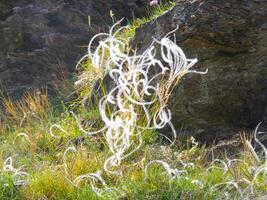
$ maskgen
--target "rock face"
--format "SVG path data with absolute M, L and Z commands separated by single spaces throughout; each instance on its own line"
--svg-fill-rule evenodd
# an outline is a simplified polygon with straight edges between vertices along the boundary
M 188 74 L 184 79 L 176 88 L 170 101 L 173 117 L 173 121 L 178 130 L 182 126 L 185 131 L 189 133 L 193 133 L 206 140 L 216 137 L 225 137 L 239 130 L 254 129 L 257 124 L 262 121 L 267 120 L 267 1 L 263 0 L 198 0 L 194 1 L 181 1 L 170 11 L 153 21 L 144 25 L 138 29 L 134 40 L 132 44 L 142 51 L 146 46 L 150 44 L 152 37 L 159 39 L 167 33 L 179 26 L 179 30 L 176 33 L 177 44 L 183 48 L 188 58 L 198 58 L 199 62 L 195 67 L 195 69 L 204 71 L 207 67 L 209 72 L 205 75 Z
M 16 94 L 26 89 L 43 86 L 51 86 L 58 73 L 63 69 L 68 72 L 72 72 L 78 59 L 86 52 L 86 46 L 90 38 L 98 32 L 106 30 L 108 26 L 112 24 L 112 19 L 110 16 L 110 9 L 114 14 L 116 19 L 124 18 L 129 19 L 134 16 L 138 17 L 145 14 L 147 0 L 65 0 L 10 0 L 0 2 L 0 81 L 3 87 L 11 94 Z M 89 24 L 89 17 L 90 19 L 90 27 Z

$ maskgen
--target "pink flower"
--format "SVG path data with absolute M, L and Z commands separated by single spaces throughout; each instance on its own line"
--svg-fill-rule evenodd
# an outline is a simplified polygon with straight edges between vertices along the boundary
M 158 4 L 158 0 L 150 0 L 150 6 L 154 6 L 154 5 Z

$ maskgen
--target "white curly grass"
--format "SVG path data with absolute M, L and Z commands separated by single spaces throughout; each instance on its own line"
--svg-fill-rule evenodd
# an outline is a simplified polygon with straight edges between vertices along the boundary
M 99 110 L 103 121 L 105 125 L 101 130 L 92 132 L 84 130 L 79 123 L 80 130 L 89 135 L 96 134 L 104 131 L 106 140 L 112 155 L 106 161 L 104 165 L 105 171 L 112 174 L 121 174 L 118 168 L 123 160 L 138 150 L 142 144 L 142 133 L 147 129 L 161 129 L 169 125 L 173 133 L 173 140 L 170 140 L 172 144 L 176 138 L 176 132 L 171 120 L 171 112 L 167 106 L 168 100 L 173 88 L 182 77 L 188 73 L 207 73 L 194 71 L 189 69 L 197 62 L 197 59 L 188 59 L 181 48 L 177 46 L 176 41 L 172 41 L 170 37 L 177 29 L 167 34 L 159 41 L 154 39 L 152 43 L 143 53 L 139 54 L 135 52 L 131 55 L 127 48 L 127 42 L 118 37 L 119 33 L 128 27 L 121 27 L 115 30 L 121 22 L 119 21 L 110 29 L 109 33 L 100 33 L 93 37 L 88 46 L 88 53 L 78 62 L 77 67 L 86 59 L 89 58 L 93 66 L 98 69 L 109 70 L 109 76 L 112 78 L 114 86 L 106 95 L 102 97 L 99 103 Z M 93 50 L 92 45 L 99 36 L 102 40 L 98 42 L 98 46 Z M 160 58 L 156 57 L 158 48 L 160 52 Z

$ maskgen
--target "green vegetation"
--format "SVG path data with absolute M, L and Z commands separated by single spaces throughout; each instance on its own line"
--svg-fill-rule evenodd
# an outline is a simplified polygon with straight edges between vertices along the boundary
M 79 98 L 77 99 L 75 103 L 85 102 L 87 99 L 85 98 L 91 94 L 93 88 L 92 85 L 95 85 L 96 82 L 103 79 L 105 74 L 108 71 L 101 69 L 97 69 L 93 67 L 91 61 L 87 59 L 85 63 L 84 61 L 79 67 L 80 71 L 81 71 L 78 77 L 79 81 L 75 82 L 76 89 L 78 93 Z M 147 8 L 147 16 L 142 18 L 136 18 L 133 20 L 128 22 L 129 25 L 121 32 L 116 36 L 127 43 L 129 43 L 132 38 L 134 37 L 136 29 L 142 25 L 151 21 L 162 15 L 174 7 L 175 3 L 169 2 L 171 3 L 165 4 L 159 4 L 158 6 L 151 8 Z M 102 92 L 105 93 L 105 88 L 101 88 Z M 118 19 L 113 19 L 114 23 Z
M 169 3 L 167 4 L 160 4 L 154 8 L 149 8 L 147 12 L 147 17 L 140 18 L 136 18 L 132 21 L 129 22 L 129 29 L 126 29 L 124 33 L 123 32 L 122 37 L 127 39 L 129 40 L 134 37 L 136 29 L 142 25 L 151 21 L 162 15 L 167 12 L 167 11 L 172 9 L 174 7 L 175 3 Z
M 7 106 L 5 115 L 2 119 L 1 128 L 1 147 L 0 152 L 2 163 L 0 181 L 0 193 L 1 199 L 71 199 L 117 199 L 123 197 L 127 199 L 219 199 L 224 193 L 228 193 L 229 199 L 241 199 L 240 194 L 235 187 L 223 187 L 218 184 L 234 181 L 244 190 L 249 186 L 240 180 L 244 178 L 252 182 L 254 174 L 253 169 L 256 165 L 254 156 L 249 150 L 240 150 L 238 157 L 240 161 L 234 161 L 225 168 L 224 164 L 210 160 L 210 149 L 197 146 L 192 140 L 188 140 L 186 145 L 182 145 L 177 142 L 173 147 L 161 146 L 157 139 L 158 135 L 150 131 L 145 134 L 145 145 L 129 159 L 125 160 L 121 168 L 124 176 L 114 177 L 104 173 L 102 174 L 109 188 L 105 189 L 101 184 L 97 183 L 102 195 L 101 198 L 95 194 L 91 187 L 90 181 L 86 180 L 80 183 L 79 187 L 75 187 L 69 180 L 73 180 L 80 175 L 102 171 L 103 163 L 109 152 L 100 135 L 85 138 L 83 142 L 77 144 L 77 139 L 84 136 L 77 126 L 75 118 L 66 111 L 57 116 L 49 103 L 45 92 L 41 101 L 37 95 L 27 94 L 26 99 L 16 103 L 7 99 L 6 105 L 13 105 L 10 111 Z M 10 155 L 13 159 L 13 167 L 27 173 L 29 177 L 21 186 L 16 183 L 18 178 L 14 173 L 3 170 L 5 161 Z M 260 173 L 253 185 L 255 195 L 261 195 L 267 192 L 266 174 Z M 170 179 L 162 164 L 156 163 L 147 164 L 153 160 L 162 160 L 169 164 L 173 169 L 186 170 L 186 172 L 182 172 Z M 69 152 L 64 163 L 64 153 L 69 146 L 76 146 L 77 152 Z M 58 137 L 51 137 L 50 127 L 54 124 L 58 124 L 62 129 L 53 128 L 51 132 Z M 215 156 L 227 163 L 227 159 L 220 155 Z M 21 109 L 26 113 L 32 112 L 25 117 L 21 114 Z M 90 116 L 95 116 L 94 109 Z M 22 131 L 26 135 L 19 135 Z M 261 161 L 257 165 L 262 165 Z M 181 164 L 186 162 L 188 165 Z M 66 169 L 63 165 L 67 164 Z
M 94 71 L 89 62 L 85 62 L 83 69 L 86 85 L 79 90 L 79 99 L 69 107 L 62 103 L 52 104 L 48 97 L 46 90 L 29 92 L 19 101 L 3 97 L 3 111 L 0 118 L 0 200 L 20 199 L 35 200 L 39 199 L 58 200 L 64 199 L 68 200 L 97 199 L 175 199 L 248 199 L 263 195 L 267 193 L 266 161 L 263 155 L 259 155 L 251 147 L 249 139 L 244 136 L 241 137 L 244 149 L 240 148 L 235 158 L 229 158 L 223 153 L 217 153 L 210 148 L 198 145 L 193 138 L 177 140 L 173 146 L 167 146 L 161 140 L 160 134 L 154 130 L 147 130 L 142 133 L 144 143 L 139 150 L 123 161 L 119 167 L 122 173 L 119 177 L 108 174 L 103 169 L 104 162 L 111 155 L 102 133 L 91 136 L 86 136 L 79 126 L 78 120 L 85 129 L 96 129 L 102 126 L 98 110 L 94 107 L 88 110 L 79 103 L 89 99 L 82 99 L 92 92 L 92 86 L 105 72 Z M 167 7 L 159 6 L 150 17 L 131 22 L 131 27 L 120 37 L 129 38 L 133 37 L 135 29 L 139 26 L 163 13 L 166 9 L 170 9 L 172 5 Z M 70 107 L 75 110 L 79 117 L 70 113 Z M 101 181 L 99 173 L 105 182 Z M 105 93 L 105 87 L 101 91 Z

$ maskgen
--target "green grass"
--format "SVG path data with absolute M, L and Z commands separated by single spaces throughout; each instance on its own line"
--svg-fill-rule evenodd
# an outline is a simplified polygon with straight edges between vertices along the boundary
M 0 176 L 0 199 L 3 200 L 18 200 L 23 198 L 23 194 L 21 190 L 22 189 L 15 185 L 14 180 L 14 179 L 10 174 L 6 173 L 1 173 Z
M 85 182 L 78 188 L 73 186 L 66 178 L 73 180 L 80 175 L 94 172 L 101 171 L 105 159 L 109 153 L 103 142 L 102 136 L 90 137 L 86 138 L 82 145 L 77 147 L 78 151 L 77 156 L 70 152 L 67 157 L 68 175 L 64 171 L 63 154 L 67 147 L 75 145 L 74 140 L 78 137 L 83 135 L 77 126 L 75 119 L 65 111 L 62 115 L 51 114 L 49 118 L 37 119 L 33 116 L 29 117 L 24 125 L 20 127 L 15 123 L 19 119 L 7 119 L 9 125 L 1 131 L 1 153 L 2 162 L 9 156 L 14 156 L 14 164 L 17 168 L 23 164 L 30 177 L 30 182 L 23 186 L 15 186 L 12 174 L 2 173 L 0 181 L 0 194 L 1 199 L 75 199 L 115 199 L 119 198 L 134 199 L 214 199 L 220 196 L 222 190 L 210 191 L 211 187 L 217 184 L 232 180 L 234 175 L 229 170 L 225 175 L 223 170 L 218 168 L 207 170 L 210 167 L 216 165 L 207 160 L 205 148 L 196 147 L 192 148 L 190 141 L 187 141 L 188 145 L 176 145 L 172 147 L 162 147 L 160 143 L 157 143 L 157 133 L 152 131 L 148 131 L 144 133 L 144 138 L 145 144 L 139 151 L 124 162 L 122 167 L 123 177 L 111 177 L 104 173 L 103 176 L 111 190 L 105 191 L 103 188 L 102 197 L 98 197 L 92 190 L 89 182 Z M 187 174 L 182 174 L 170 181 L 163 167 L 159 165 L 151 165 L 148 169 L 146 179 L 145 176 L 145 166 L 150 161 L 157 159 L 164 160 L 173 168 L 184 169 L 179 162 L 179 158 L 188 163 L 192 162 L 196 166 L 187 168 Z M 249 167 L 253 166 L 253 160 L 251 154 L 245 151 L 240 150 L 238 157 L 248 164 L 247 169 L 240 163 L 236 166 L 235 173 L 243 177 L 250 178 L 247 171 Z M 259 195 L 267 193 L 266 176 L 263 175 L 258 178 L 258 184 L 254 186 Z M 68 132 L 63 134 L 58 130 L 57 134 L 60 138 L 52 138 L 49 132 L 49 126 L 56 123 Z M 14 139 L 17 133 L 22 131 L 30 135 L 32 145 L 23 138 Z M 93 110 L 86 114 L 88 118 L 95 117 L 97 111 Z M 232 197 L 237 199 L 240 198 L 236 192 L 231 190 Z M 52 107 L 47 109 L 51 111 Z
M 135 33 L 136 29 L 144 24 L 149 22 L 153 20 L 162 15 L 173 8 L 175 4 L 176 3 L 170 3 L 166 4 L 160 4 L 154 8 L 147 8 L 147 15 L 146 17 L 138 18 L 133 19 L 135 20 L 129 21 L 129 28 L 124 31 L 120 36 L 123 38 L 128 40 L 129 42 L 135 35 Z
M 10 121 L 7 130 L 17 130 L 31 134 L 33 144 L 29 144 L 24 138 L 17 138 L 14 145 L 14 137 L 17 132 L 9 131 L 5 131 L 1 132 L 3 140 L 1 142 L 1 152 L 2 162 L 9 156 L 14 156 L 14 164 L 17 168 L 23 164 L 30 177 L 30 182 L 23 186 L 15 186 L 13 178 L 11 174 L 1 174 L 0 185 L 0 195 L 1 199 L 45 199 L 53 200 L 66 199 L 119 199 L 121 198 L 128 199 L 214 199 L 219 198 L 222 190 L 218 190 L 210 191 L 211 187 L 217 184 L 232 180 L 234 175 L 229 171 L 224 174 L 222 169 L 216 168 L 209 170 L 207 168 L 216 165 L 207 160 L 205 147 L 197 147 L 191 148 L 188 140 L 188 147 L 182 147 L 178 144 L 171 147 L 162 147 L 160 143 L 157 143 L 157 133 L 152 131 L 144 132 L 144 138 L 145 144 L 139 151 L 124 162 L 121 169 L 123 172 L 123 177 L 113 177 L 103 173 L 103 176 L 111 190 L 105 191 L 101 185 L 97 185 L 102 189 L 102 197 L 98 197 L 92 190 L 89 182 L 84 181 L 79 188 L 73 186 L 67 179 L 73 180 L 80 175 L 99 171 L 103 171 L 102 168 L 104 161 L 109 153 L 108 149 L 103 144 L 103 140 L 102 136 L 90 137 L 86 138 L 82 145 L 77 147 L 78 151 L 77 156 L 73 153 L 69 153 L 67 157 L 68 175 L 64 171 L 63 154 L 67 147 L 75 145 L 73 140 L 83 135 L 78 128 L 74 118 L 70 115 L 65 113 L 58 116 L 49 115 L 52 116 L 41 123 L 39 118 L 35 123 L 35 117 L 29 118 L 27 123 L 19 128 Z M 178 176 L 170 181 L 163 167 L 155 164 L 149 167 L 145 179 L 145 167 L 150 161 L 157 159 L 164 160 L 173 168 L 184 169 L 179 162 L 179 158 L 188 163 L 192 162 L 196 166 L 187 168 L 187 174 L 182 174 Z M 59 125 L 68 132 L 62 135 L 59 130 L 58 134 L 59 138 L 51 138 L 48 127 L 54 123 Z M 262 175 L 259 179 L 255 189 L 259 195 L 267 193 L 266 176 Z M 251 155 L 247 152 L 240 150 L 239 157 L 251 167 L 253 164 Z M 235 173 L 243 177 L 249 178 L 246 171 L 241 164 L 237 164 Z M 230 190 L 233 199 L 240 199 L 236 191 Z M 95 109 L 92 113 L 86 114 L 88 118 L 95 116 Z

